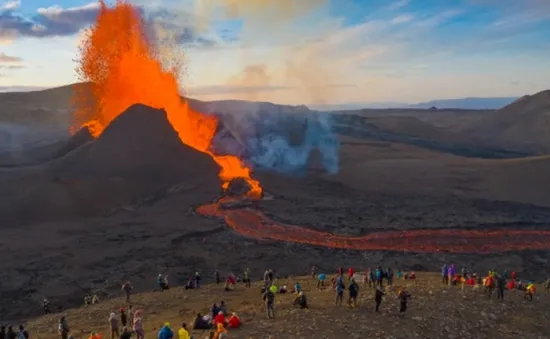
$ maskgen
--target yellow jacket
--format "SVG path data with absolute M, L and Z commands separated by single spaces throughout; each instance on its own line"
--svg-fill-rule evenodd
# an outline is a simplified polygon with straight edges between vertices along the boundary
M 190 339 L 190 335 L 188 331 L 186 329 L 182 328 L 180 328 L 178 332 L 179 339 Z

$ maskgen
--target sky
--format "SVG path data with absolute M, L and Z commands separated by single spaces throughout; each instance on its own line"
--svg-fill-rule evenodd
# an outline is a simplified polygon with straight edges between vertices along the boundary
M 185 54 L 186 71 L 181 80 L 182 91 L 193 97 L 204 100 L 235 99 L 266 101 L 289 104 L 345 104 L 387 102 L 413 103 L 439 99 L 469 97 L 505 97 L 529 94 L 550 88 L 550 1 L 543 0 L 238 0 L 135 0 L 130 2 L 142 8 L 148 20 L 174 36 L 171 48 Z M 90 0 L 64 0 L 59 2 L 44 0 L 0 0 L 0 90 L 26 90 L 63 85 L 77 81 L 74 62 L 86 28 L 93 24 L 99 4 Z

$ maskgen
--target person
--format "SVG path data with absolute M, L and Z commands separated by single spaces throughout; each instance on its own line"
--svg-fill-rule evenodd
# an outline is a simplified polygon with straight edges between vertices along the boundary
M 7 331 L 7 339 L 16 339 L 17 337 L 17 333 L 14 331 L 12 326 L 10 325 L 9 324 Z
M 294 292 L 296 293 L 300 293 L 301 291 L 301 284 L 298 282 L 296 282 L 294 286 Z
M 158 335 L 158 339 L 172 339 L 174 335 L 172 329 L 171 331 L 171 326 L 169 322 L 166 322 L 163 327 L 159 330 Z
M 354 278 L 353 277 L 350 281 L 349 289 L 349 295 L 348 304 L 350 308 L 356 308 L 357 306 L 357 301 L 359 290 L 359 286 L 356 282 Z
M 379 312 L 379 308 L 381 304 L 382 300 L 382 298 L 385 294 L 383 290 L 383 287 L 379 286 L 377 286 L 375 292 L 375 301 L 376 305 L 375 308 L 375 312 Z
M 531 280 L 527 285 L 524 296 L 524 298 L 530 300 L 528 301 L 532 301 L 533 300 L 533 296 L 535 293 L 536 288 L 533 282 Z
M 494 278 L 490 273 L 486 278 L 485 283 L 486 292 L 489 299 L 491 299 L 491 298 L 495 283 Z
M 49 300 L 45 297 L 44 296 L 43 303 L 43 313 L 44 315 L 49 314 L 50 314 L 50 310 L 49 305 L 50 305 Z
M 335 284 L 336 298 L 335 303 L 337 306 L 341 306 L 343 301 L 343 295 L 345 288 L 342 276 L 340 274 L 336 279 Z
M 350 267 L 349 269 L 348 267 L 348 278 L 350 281 L 353 277 L 355 273 L 354 269 Z
M 111 333 L 111 339 L 115 339 L 119 337 L 120 335 L 119 329 L 118 322 L 116 315 L 114 312 L 111 312 L 109 317 L 109 321 Z
M 59 321 L 58 327 L 58 331 L 61 337 L 61 339 L 68 339 L 68 335 L 70 331 L 66 318 L 63 316 L 62 316 Z
M 219 311 L 217 315 L 214 318 L 214 324 L 216 325 L 222 323 L 225 327 L 226 321 L 225 317 L 222 311 Z
M 232 313 L 232 314 L 228 321 L 228 327 L 231 328 L 239 328 L 242 324 L 240 319 L 237 315 L 236 313 Z
M 84 306 L 86 307 L 90 305 L 91 305 L 92 298 L 91 295 L 87 294 L 86 294 L 84 298 Z
M 193 329 L 197 330 L 201 330 L 210 329 L 211 327 L 211 326 L 204 318 L 201 313 L 198 313 L 195 318 L 193 325 Z
M 501 300 L 502 303 L 504 300 L 504 292 L 506 285 L 506 281 L 504 277 L 505 276 L 497 276 L 497 300 Z
M 93 330 L 88 338 L 89 339 L 102 339 L 102 337 L 103 337 L 101 333 L 93 332 Z M 71 336 L 68 338 L 70 339 L 73 337 Z
M 219 285 L 221 283 L 221 279 L 219 271 L 216 270 L 214 273 L 215 277 L 216 285 Z
M 546 293 L 550 292 L 550 279 L 548 279 L 545 283 L 545 291 Z
M 316 268 L 314 264 L 311 268 L 311 275 L 312 279 L 315 279 L 316 272 Z
M 214 339 L 223 339 L 227 337 L 227 331 L 224 326 L 225 325 L 218 323 L 216 329 L 217 327 L 216 333 L 215 331 Z
M 387 268 L 386 273 L 386 278 L 389 286 L 392 286 L 393 282 L 394 273 L 392 269 L 391 268 Z
M 122 286 L 121 288 L 125 295 L 126 299 L 126 303 L 130 303 L 130 302 L 132 287 L 131 283 L 128 281 L 126 281 Z
M 30 336 L 28 331 L 26 330 L 22 324 L 20 325 L 19 326 L 18 339 L 29 339 Z
M 133 325 L 133 330 L 136 334 L 136 339 L 143 339 L 144 337 L 144 332 L 143 323 L 141 315 L 141 311 L 137 310 L 134 314 Z
M 216 317 L 220 311 L 220 309 L 217 305 L 217 304 L 214 303 L 211 308 L 210 311 L 210 312 L 212 316 L 212 318 Z
M 451 285 L 452 285 L 453 281 L 453 278 L 456 273 L 456 269 L 455 264 L 451 264 L 451 265 L 448 272 L 448 284 Z
M 195 287 L 195 281 L 193 277 L 190 277 L 186 283 L 185 288 L 187 290 L 196 288 Z
M 323 287 L 324 287 L 324 283 L 326 278 L 326 275 L 324 273 L 320 273 L 318 276 L 318 280 L 317 287 L 319 289 Z
M 407 303 L 411 296 L 410 295 L 406 290 L 407 289 L 403 288 L 399 291 L 398 296 L 399 301 L 400 299 L 400 308 L 399 312 L 404 314 L 406 312 L 407 308 Z
M 235 277 L 231 272 L 226 279 L 225 287 L 225 291 L 228 292 L 233 290 L 235 286 L 236 282 L 236 278 Z
M 187 328 L 187 324 L 186 323 L 182 323 L 181 327 L 178 332 L 178 338 L 181 339 L 191 339 L 190 333 L 189 332 Z
M 243 280 L 245 284 L 245 287 L 250 288 L 251 288 L 251 282 L 249 268 L 246 268 L 244 272 L 244 276 Z
M 195 278 L 194 276 L 195 282 L 195 284 L 196 288 L 200 288 L 200 286 L 202 279 L 199 273 L 200 272 L 195 272 Z
M 157 283 L 161 291 L 167 290 L 168 289 L 168 285 L 167 285 L 165 277 L 161 276 L 163 275 L 159 273 L 157 277 Z
M 517 280 L 517 274 L 514 270 L 511 275 L 512 279 L 513 280 Z
M 219 311 L 221 311 L 225 317 L 226 316 L 228 315 L 227 305 L 226 307 L 225 301 L 221 300 L 223 301 L 220 302 Z
M 94 294 L 92 297 L 92 305 L 98 304 L 100 301 L 99 296 L 98 298 L 97 294 Z
M 448 285 L 448 278 L 449 270 L 447 264 L 444 264 L 442 267 L 441 271 L 442 279 L 442 284 L 444 285 Z
M 128 328 L 129 327 L 124 326 L 120 335 L 120 339 L 131 339 L 132 333 Z
M 6 326 L 2 325 L 1 327 L 0 325 L 0 339 L 6 339 Z
M 268 318 L 268 319 L 273 318 L 275 317 L 274 310 L 274 305 L 275 293 L 270 290 L 272 289 L 266 289 L 266 290 L 263 295 L 263 299 L 265 303 L 266 309 L 266 314 Z
M 381 266 L 380 266 L 376 269 L 375 274 L 376 278 L 376 282 L 377 286 L 383 286 L 383 271 Z
M 123 327 L 127 327 L 126 326 L 128 322 L 128 319 L 126 314 L 124 308 L 120 308 L 120 317 L 121 323 Z
M 307 299 L 303 291 L 300 291 L 296 297 L 293 304 L 295 306 L 297 306 L 302 309 L 308 308 L 307 301 Z

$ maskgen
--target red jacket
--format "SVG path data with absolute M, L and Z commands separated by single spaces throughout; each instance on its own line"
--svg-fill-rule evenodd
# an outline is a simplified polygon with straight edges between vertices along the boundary
M 214 324 L 216 324 L 216 326 L 219 322 L 220 323 L 225 325 L 225 320 L 226 322 L 225 316 L 222 314 L 218 314 L 214 319 Z
M 354 271 L 353 268 L 349 268 L 348 271 L 348 276 L 351 277 L 354 275 Z
M 228 327 L 231 328 L 239 328 L 241 326 L 241 322 L 239 318 L 235 316 L 231 316 L 228 323 Z

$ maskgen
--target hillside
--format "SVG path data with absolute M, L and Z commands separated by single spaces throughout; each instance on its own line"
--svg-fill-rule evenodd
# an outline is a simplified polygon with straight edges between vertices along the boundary
M 550 90 L 546 90 L 532 95 L 525 96 L 515 101 L 502 109 L 486 114 L 484 118 L 475 122 L 468 128 L 463 131 L 463 138 L 471 138 L 472 141 L 480 144 L 503 148 L 514 151 L 521 151 L 532 152 L 540 154 L 546 154 L 550 153 L 550 135 L 548 132 L 550 125 Z
M 261 282 L 254 282 L 251 289 L 247 289 L 240 283 L 233 292 L 223 292 L 223 285 L 209 285 L 197 290 L 185 290 L 179 287 L 163 292 L 141 293 L 133 297 L 133 308 L 143 310 L 145 337 L 155 337 L 160 327 L 168 321 L 176 331 L 181 323 L 186 322 L 190 327 L 195 313 L 208 314 L 211 305 L 224 300 L 229 312 L 236 312 L 244 323 L 241 329 L 229 329 L 229 338 L 239 338 L 264 339 L 269 337 L 290 339 L 299 338 L 364 338 L 367 332 L 369 337 L 386 338 L 503 338 L 548 338 L 547 325 L 550 318 L 550 300 L 539 284 L 539 293 L 532 302 L 525 301 L 521 291 L 505 291 L 505 303 L 489 299 L 470 287 L 466 288 L 463 295 L 459 287 L 442 286 L 438 274 L 419 273 L 417 282 L 398 280 L 393 287 L 388 287 L 378 315 L 374 311 L 374 290 L 366 286 L 361 286 L 357 309 L 334 306 L 334 293 L 329 289 L 317 290 L 315 280 L 310 277 L 303 277 L 277 280 L 278 286 L 287 285 L 290 289 L 296 281 L 300 281 L 308 299 L 309 309 L 303 310 L 292 308 L 293 294 L 277 294 L 275 307 L 276 319 L 266 320 L 260 293 Z M 119 297 L 114 299 L 106 300 L 97 305 L 69 310 L 60 314 L 45 316 L 29 321 L 28 326 L 32 336 L 42 339 L 57 338 L 56 328 L 59 315 L 65 315 L 75 338 L 85 338 L 92 330 L 102 333 L 108 338 L 108 314 L 126 306 L 123 299 Z M 397 290 L 405 285 L 412 297 L 406 314 L 402 316 L 398 312 Z M 190 331 L 194 337 L 200 339 L 208 337 L 208 331 Z M 151 287 L 154 283 L 154 275 L 151 279 Z

